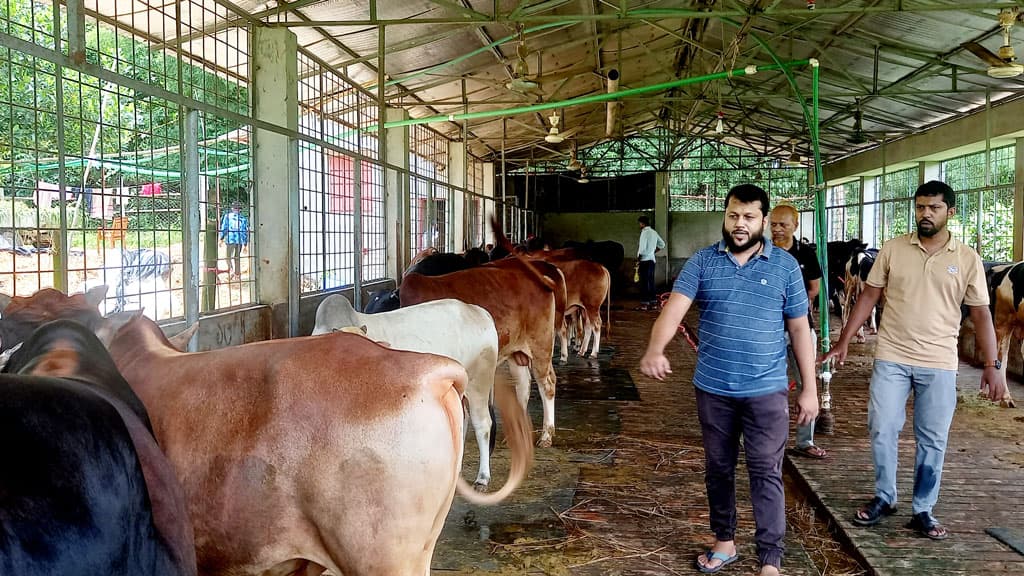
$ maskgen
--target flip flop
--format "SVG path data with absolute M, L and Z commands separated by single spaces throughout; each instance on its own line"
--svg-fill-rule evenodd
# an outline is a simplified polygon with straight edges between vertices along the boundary
M 702 554 L 708 561 L 719 560 L 721 563 L 713 567 L 702 565 L 699 561 L 700 555 L 694 560 L 697 568 L 701 573 L 708 574 L 716 573 L 726 566 L 735 562 L 740 558 L 738 553 L 729 556 L 727 553 L 717 552 L 710 549 Z
M 921 536 L 934 540 L 944 540 L 949 537 L 949 532 L 928 512 L 921 512 L 912 516 L 911 520 L 906 525 L 906 527 L 914 530 Z M 934 530 L 935 534 L 931 534 Z
M 828 456 L 827 451 L 814 445 L 797 448 L 792 448 L 789 450 L 790 454 L 813 459 L 824 459 Z

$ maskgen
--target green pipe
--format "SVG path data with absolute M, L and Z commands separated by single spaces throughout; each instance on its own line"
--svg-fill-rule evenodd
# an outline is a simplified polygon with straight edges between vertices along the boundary
M 747 72 L 750 67 L 665 82 L 649 86 L 633 88 L 610 93 L 598 93 L 557 102 L 550 102 L 506 109 L 483 111 L 435 116 L 403 120 L 386 123 L 382 126 L 386 129 L 399 127 L 449 121 L 448 122 L 507 116 L 558 109 L 574 106 L 595 103 L 601 103 L 646 93 L 666 90 L 691 84 L 740 76 L 745 76 L 757 72 L 777 70 L 808 65 L 810 61 L 805 59 L 777 64 L 768 64 L 754 67 L 753 71 Z M 360 132 L 373 132 L 379 129 L 377 124 L 363 128 L 349 131 L 338 136 L 334 140 L 342 139 Z

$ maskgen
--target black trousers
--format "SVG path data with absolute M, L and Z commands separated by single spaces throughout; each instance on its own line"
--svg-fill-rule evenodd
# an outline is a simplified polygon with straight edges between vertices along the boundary
M 655 261 L 640 261 L 638 271 L 640 279 L 641 301 L 645 304 L 654 304 L 658 301 L 655 292 Z
M 788 390 L 752 398 L 734 398 L 713 394 L 696 389 L 697 406 L 706 460 L 705 478 L 710 514 L 710 526 L 718 541 L 733 540 L 737 526 L 735 480 L 740 441 L 742 435 L 749 477 L 751 500 L 756 529 L 755 540 L 760 564 L 781 567 L 786 527 L 785 504 L 782 475 L 782 460 L 789 433 Z

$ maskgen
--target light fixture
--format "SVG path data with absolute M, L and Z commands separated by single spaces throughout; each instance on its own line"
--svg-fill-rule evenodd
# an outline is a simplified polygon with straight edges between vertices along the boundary
M 548 135 L 545 136 L 545 141 L 552 144 L 560 144 L 564 139 L 559 133 L 558 126 L 560 118 L 557 113 L 553 113 L 549 118 L 551 125 Z
M 796 152 L 794 143 L 791 148 L 791 153 L 785 162 L 785 165 L 789 167 L 796 167 L 802 165 L 802 159 L 800 155 Z
M 724 114 L 720 109 L 717 113 L 717 119 L 715 125 L 715 134 L 722 134 L 724 131 Z

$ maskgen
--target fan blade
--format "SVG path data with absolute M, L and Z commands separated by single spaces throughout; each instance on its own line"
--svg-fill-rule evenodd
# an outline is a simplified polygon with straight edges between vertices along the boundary
M 976 56 L 990 65 L 995 66 L 1004 66 L 1007 62 L 1002 59 L 996 54 L 986 48 L 975 42 L 965 42 L 960 45 Z

